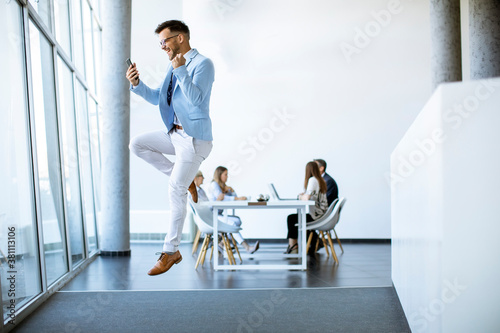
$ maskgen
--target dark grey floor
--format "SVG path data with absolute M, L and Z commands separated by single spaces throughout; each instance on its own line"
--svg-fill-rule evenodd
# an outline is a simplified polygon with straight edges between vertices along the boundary
M 306 289 L 302 288 L 246 290 L 229 289 L 225 290 L 165 291 L 58 292 L 13 331 L 18 333 L 89 332 L 109 333 L 146 332 L 271 332 L 275 333 L 306 332 L 401 333 L 410 332 L 409 328 L 393 287 L 370 287 L 366 288 L 318 288 Z
M 196 256 L 191 256 L 191 244 L 181 244 L 180 250 L 183 255 L 183 261 L 164 274 L 152 277 L 146 274 L 158 258 L 157 251 L 161 250 L 161 244 L 132 243 L 132 257 L 99 257 L 82 272 L 21 323 L 17 324 L 14 332 L 31 332 L 35 327 L 38 332 L 133 332 L 141 331 L 168 332 L 247 332 L 409 332 L 407 322 L 392 284 L 391 275 L 391 251 L 390 244 L 345 243 L 343 255 L 337 244 L 336 249 L 340 264 L 335 266 L 332 257 L 328 258 L 322 248 L 316 256 L 308 256 L 308 271 L 249 270 L 245 271 L 214 271 L 211 262 L 207 261 L 195 271 Z M 263 259 L 266 253 L 281 252 L 286 248 L 286 244 L 269 243 L 262 244 L 257 257 L 251 259 L 244 255 L 244 263 L 265 264 L 270 262 Z M 271 316 L 265 308 L 273 298 L 273 293 L 278 293 L 287 300 L 275 305 L 275 314 Z M 297 262 L 283 259 L 280 264 Z
M 308 257 L 308 271 L 302 271 L 253 270 L 247 271 L 213 271 L 211 262 L 206 262 L 195 271 L 196 256 L 191 256 L 191 244 L 181 244 L 180 250 L 183 256 L 183 261 L 164 274 L 152 277 L 148 276 L 147 272 L 154 264 L 159 256 L 154 253 L 161 250 L 161 244 L 139 243 L 132 243 L 132 257 L 99 257 L 65 287 L 63 291 L 143 290 L 192 290 L 207 289 L 282 288 L 363 287 L 371 287 L 392 286 L 391 273 L 391 255 L 390 244 L 343 244 L 345 252 L 342 254 L 337 244 L 336 249 L 340 264 L 335 266 L 331 257 L 327 258 L 325 250 L 321 249 L 315 257 Z M 286 244 L 261 244 L 260 256 L 264 257 L 265 252 L 281 251 L 286 248 Z M 260 261 L 264 264 L 269 263 L 259 259 L 248 259 L 244 257 L 245 263 L 256 263 Z M 295 262 L 289 259 L 280 263 Z

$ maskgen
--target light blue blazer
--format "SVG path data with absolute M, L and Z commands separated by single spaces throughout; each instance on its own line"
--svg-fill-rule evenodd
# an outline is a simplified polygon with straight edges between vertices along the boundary
M 212 141 L 212 124 L 209 115 L 209 107 L 211 91 L 214 78 L 214 67 L 211 60 L 198 53 L 197 49 L 193 49 L 187 53 L 186 64 L 174 69 L 170 63 L 165 80 L 159 88 L 155 89 L 149 88 L 141 79 L 136 87 L 131 86 L 130 90 L 139 95 L 152 104 L 159 105 L 160 112 L 164 123 L 169 131 L 173 128 L 174 110 L 186 133 L 191 136 L 199 140 Z M 172 72 L 177 83 L 173 91 L 172 102 L 170 107 L 167 102 L 167 92 Z

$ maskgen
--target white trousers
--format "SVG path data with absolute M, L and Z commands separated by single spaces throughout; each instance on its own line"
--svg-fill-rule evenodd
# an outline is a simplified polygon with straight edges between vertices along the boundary
M 140 135 L 133 138 L 130 143 L 130 150 L 136 155 L 144 160 L 169 177 L 169 196 L 171 213 L 171 217 L 163 247 L 163 251 L 168 252 L 173 252 L 177 251 L 181 239 L 183 226 L 186 215 L 187 192 L 189 186 L 193 180 L 203 160 L 207 158 L 211 151 L 213 142 L 200 140 L 194 138 L 188 135 L 182 130 L 173 130 L 168 133 L 165 131 L 156 131 Z M 175 155 L 175 164 L 163 155 Z

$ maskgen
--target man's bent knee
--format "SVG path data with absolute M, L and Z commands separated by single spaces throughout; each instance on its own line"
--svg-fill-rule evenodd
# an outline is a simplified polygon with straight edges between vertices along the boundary
M 135 137 L 130 140 L 129 147 L 130 151 L 136 155 L 139 155 L 140 151 L 142 150 L 141 147 L 140 141 L 136 138 L 138 137 Z
M 188 190 L 188 186 L 183 184 L 180 184 L 176 182 L 171 182 L 173 181 L 169 182 L 169 191 L 172 195 L 173 194 L 180 196 L 183 195 L 187 195 Z

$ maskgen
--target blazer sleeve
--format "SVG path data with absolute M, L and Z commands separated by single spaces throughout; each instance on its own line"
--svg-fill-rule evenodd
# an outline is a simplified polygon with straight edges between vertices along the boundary
M 331 204 L 334 200 L 338 198 L 338 187 L 335 181 L 330 175 L 327 174 L 326 173 L 324 178 L 327 184 L 327 192 L 328 204 Z
M 214 80 L 214 67 L 212 61 L 207 58 L 195 67 L 192 78 L 189 74 L 185 65 L 174 69 L 173 72 L 177 79 L 178 84 L 187 100 L 194 106 L 199 106 L 207 96 L 209 91 L 210 91 Z
M 152 89 L 145 84 L 142 80 L 139 80 L 139 84 L 135 87 L 132 85 L 130 85 L 130 91 L 144 98 L 145 100 L 154 105 L 158 105 L 159 103 L 160 88 L 154 89 Z

